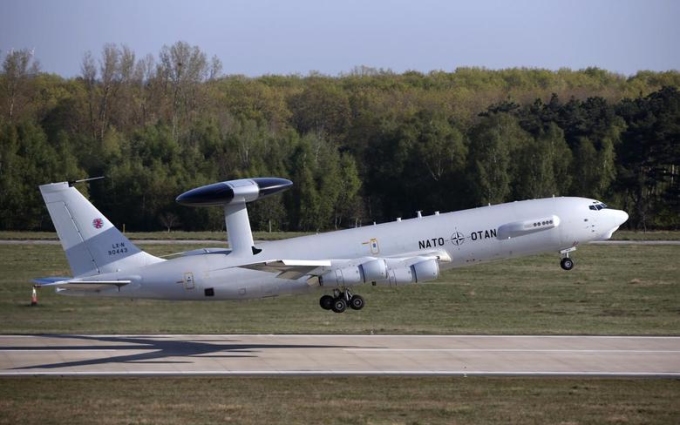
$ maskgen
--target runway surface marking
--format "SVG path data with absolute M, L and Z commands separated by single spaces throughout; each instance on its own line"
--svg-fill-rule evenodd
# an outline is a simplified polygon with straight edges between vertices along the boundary
M 459 376 L 489 375 L 530 376 L 575 376 L 680 377 L 680 337 L 577 336 L 375 335 L 16 335 L 2 335 L 0 339 L 0 376 L 57 375 L 61 376 L 164 375 L 436 375 Z
M 419 349 L 397 348 L 360 348 L 356 349 L 345 349 L 345 351 L 352 352 L 488 352 L 511 353 L 515 352 L 520 353 L 532 352 L 543 353 L 680 353 L 680 351 L 666 350 L 586 350 L 554 349 L 468 349 Z

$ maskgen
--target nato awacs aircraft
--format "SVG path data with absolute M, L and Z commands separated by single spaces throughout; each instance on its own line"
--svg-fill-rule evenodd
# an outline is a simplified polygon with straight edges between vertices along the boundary
M 190 206 L 218 206 L 224 208 L 229 248 L 208 248 L 189 251 L 169 259 L 159 258 L 142 251 L 130 241 L 74 187 L 75 181 L 41 185 L 40 189 L 68 260 L 73 276 L 35 279 L 36 286 L 55 287 L 60 294 L 183 300 L 235 300 L 301 293 L 320 288 L 329 292 L 320 298 L 320 307 L 340 313 L 349 308 L 359 310 L 364 307 L 364 299 L 352 291 L 360 285 L 401 285 L 426 282 L 438 279 L 442 270 L 491 261 L 549 252 L 560 253 L 562 269 L 571 270 L 574 264 L 569 255 L 582 243 L 609 238 L 628 217 L 627 212 L 611 209 L 597 200 L 572 197 L 558 197 L 522 201 L 414 218 L 279 241 L 255 243 L 252 236 L 246 204 L 282 191 L 292 186 L 292 181 L 280 178 L 253 178 L 220 182 L 186 191 L 175 200 L 180 204 Z

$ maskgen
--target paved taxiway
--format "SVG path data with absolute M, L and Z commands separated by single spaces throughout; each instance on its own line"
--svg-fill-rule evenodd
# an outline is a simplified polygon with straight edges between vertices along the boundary
M 567 376 L 680 377 L 680 337 L 578 336 L 510 336 L 338 335 L 103 335 L 1 335 L 0 340 L 0 375 L 286 375 L 454 375 Z

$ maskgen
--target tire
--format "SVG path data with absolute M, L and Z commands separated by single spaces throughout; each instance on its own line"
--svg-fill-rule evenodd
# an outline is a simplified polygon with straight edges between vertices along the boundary
M 561 268 L 568 271 L 572 269 L 574 265 L 573 261 L 569 258 L 563 258 L 560 263 Z
M 331 296 L 329 295 L 325 295 L 320 298 L 320 305 L 322 309 L 327 310 L 331 310 L 333 306 L 334 300 L 335 299 Z
M 360 310 L 364 307 L 365 303 L 363 298 L 359 295 L 353 295 L 350 300 L 350 307 L 355 310 Z
M 341 313 L 345 312 L 347 308 L 347 304 L 345 300 L 342 298 L 337 298 L 333 300 L 332 310 L 336 313 Z

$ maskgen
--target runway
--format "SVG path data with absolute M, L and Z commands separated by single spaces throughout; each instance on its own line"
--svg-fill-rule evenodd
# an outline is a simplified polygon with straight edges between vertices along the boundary
M 596 376 L 619 377 L 680 377 L 680 337 L 588 336 L 376 335 L 51 335 L 0 335 L 0 376 L 26 376 L 49 375 L 67 376 L 222 375 L 433 375 L 456 376 Z

